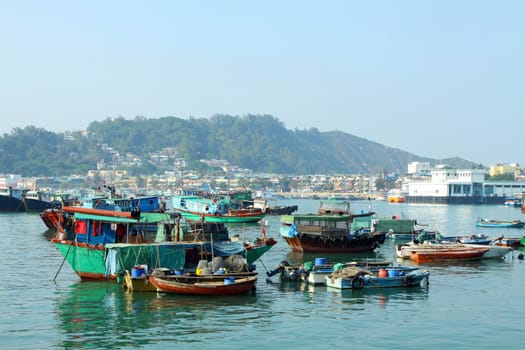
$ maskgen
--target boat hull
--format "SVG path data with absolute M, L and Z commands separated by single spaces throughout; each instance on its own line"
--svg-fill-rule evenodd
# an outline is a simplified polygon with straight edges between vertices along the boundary
M 52 241 L 59 252 L 63 255 L 65 259 L 77 275 L 83 280 L 101 280 L 116 279 L 116 275 L 106 275 L 105 259 L 106 255 L 105 248 L 101 246 L 97 246 L 71 241 L 65 241 L 54 239 Z
M 323 240 L 322 237 L 316 237 L 305 235 L 300 235 L 293 237 L 282 236 L 293 252 L 306 253 L 352 253 L 371 252 L 383 242 L 385 238 L 385 233 L 375 233 L 361 239 L 349 239 L 345 240 L 341 239 L 327 240 Z
M 255 223 L 259 221 L 266 216 L 265 214 L 258 211 L 254 213 L 250 213 L 234 215 L 225 214 L 223 215 L 218 215 L 199 213 L 191 212 L 178 209 L 176 210 L 189 221 L 199 221 L 219 223 Z
M 149 281 L 158 289 L 156 290 L 167 293 L 191 295 L 215 296 L 245 294 L 255 290 L 256 277 L 249 277 L 236 279 L 230 284 L 226 284 L 227 275 L 222 276 L 223 281 L 207 281 L 203 279 L 195 281 L 185 281 L 183 277 L 179 279 L 168 279 L 152 276 L 149 277 Z
M 524 222 L 520 220 L 509 221 L 491 220 L 481 219 L 476 222 L 476 226 L 481 227 L 485 227 L 506 228 L 521 228 L 525 227 L 525 222 Z
M 25 206 L 23 200 L 15 197 L 3 195 L 0 195 L 0 212 L 25 212 Z
M 429 272 L 425 271 L 406 274 L 401 276 L 385 277 L 370 276 L 340 277 L 326 276 L 325 280 L 327 287 L 341 289 L 354 289 L 387 288 L 409 287 L 420 286 L 422 281 L 426 280 L 428 284 Z
M 440 261 L 448 261 L 452 260 L 455 261 L 476 260 L 481 259 L 484 254 L 488 251 L 488 248 L 480 249 L 454 249 L 446 250 L 442 249 L 434 250 L 428 250 L 430 249 L 411 251 L 410 254 L 410 260 L 411 260 L 417 263 L 426 263 Z

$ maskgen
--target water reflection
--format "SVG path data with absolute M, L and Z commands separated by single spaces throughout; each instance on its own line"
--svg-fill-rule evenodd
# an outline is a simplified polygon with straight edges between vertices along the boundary
M 204 332 L 209 338 L 213 332 L 220 333 L 257 322 L 262 310 L 271 310 L 272 299 L 261 298 L 256 294 L 239 295 L 220 297 L 185 296 L 150 292 L 127 292 L 118 284 L 103 282 L 78 282 L 65 291 L 61 297 L 55 299 L 55 308 L 61 330 L 66 336 L 61 345 L 65 347 L 92 347 L 113 348 L 146 344 L 150 342 L 157 343 L 159 339 L 152 339 L 150 335 L 162 331 L 162 337 L 170 336 L 173 343 L 176 336 L 190 336 Z
M 423 285 L 407 288 L 369 288 L 357 290 L 349 289 L 342 289 L 328 288 L 328 292 L 332 295 L 333 298 L 340 298 L 341 302 L 354 304 L 357 302 L 363 304 L 367 303 L 374 304 L 384 307 L 389 303 L 394 304 L 411 303 L 417 300 L 427 299 L 429 295 L 430 285 Z

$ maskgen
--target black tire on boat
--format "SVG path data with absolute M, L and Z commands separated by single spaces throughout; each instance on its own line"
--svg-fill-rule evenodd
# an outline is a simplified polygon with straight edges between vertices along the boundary
M 386 236 L 385 234 L 382 234 L 380 235 L 378 240 L 379 244 L 383 244 L 385 242 Z
M 355 277 L 354 277 L 351 282 L 352 289 L 362 289 L 364 286 L 364 279 L 359 276 Z
M 404 286 L 410 286 L 414 283 L 413 282 L 412 276 L 409 275 L 405 277 L 404 282 Z
M 323 243 L 320 237 L 315 237 L 314 239 L 314 243 L 317 245 L 321 245 Z
M 334 246 L 339 247 L 343 245 L 343 243 L 342 239 L 337 238 L 336 237 L 333 241 Z

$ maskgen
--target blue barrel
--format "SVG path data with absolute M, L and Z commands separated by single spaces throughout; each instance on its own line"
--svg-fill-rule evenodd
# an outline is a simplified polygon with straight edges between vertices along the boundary
M 326 265 L 327 263 L 327 259 L 325 258 L 315 258 L 315 265 Z
M 145 275 L 145 271 L 144 267 L 140 266 L 136 266 L 132 268 L 131 275 L 132 278 L 140 278 L 144 273 Z
M 395 269 L 389 269 L 388 272 L 389 277 L 394 277 L 398 276 L 398 271 Z
M 235 283 L 235 278 L 233 277 L 228 277 L 224 279 L 224 285 L 230 285 Z

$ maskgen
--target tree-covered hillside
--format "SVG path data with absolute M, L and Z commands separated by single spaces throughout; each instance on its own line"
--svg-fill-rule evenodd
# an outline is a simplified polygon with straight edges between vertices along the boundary
M 151 153 L 169 147 L 175 148 L 178 156 L 191 163 L 203 159 L 224 159 L 235 165 L 255 171 L 288 174 L 405 172 L 410 161 L 428 161 L 436 165 L 436 160 L 425 158 L 341 132 L 320 132 L 316 129 L 302 130 L 289 130 L 277 119 L 269 115 L 237 117 L 226 115 L 216 115 L 208 119 L 166 117 L 155 119 L 140 117 L 130 120 L 121 117 L 92 122 L 86 131 L 73 131 L 66 133 L 55 133 L 31 126 L 22 129 L 18 128 L 0 138 L 0 164 L 3 173 L 17 173 L 27 176 L 53 176 L 84 173 L 90 169 L 95 169 L 98 161 L 105 160 L 107 164 L 111 162 L 112 154 L 107 152 L 107 146 L 121 154 L 132 153 L 143 159 L 145 163 L 135 172 L 145 172 L 152 167 L 147 162 Z M 472 163 L 459 159 L 449 159 L 448 164 L 458 167 L 471 167 Z

